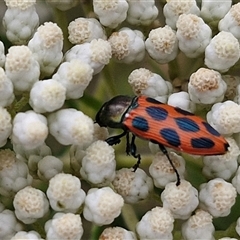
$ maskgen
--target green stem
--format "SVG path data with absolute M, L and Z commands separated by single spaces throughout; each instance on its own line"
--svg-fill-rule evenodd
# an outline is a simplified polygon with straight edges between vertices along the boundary
M 122 209 L 122 216 L 126 225 L 128 230 L 135 232 L 136 224 L 137 224 L 139 220 L 136 215 L 136 214 L 131 205 L 127 204 L 125 204 Z

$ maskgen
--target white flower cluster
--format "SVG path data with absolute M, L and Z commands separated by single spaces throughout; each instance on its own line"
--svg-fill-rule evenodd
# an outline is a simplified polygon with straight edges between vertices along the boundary
M 0 4 L 5 6 L 0 14 L 2 23 L 0 49 L 0 238 L 6 240 L 27 239 L 31 240 L 130 239 L 177 239 L 191 240 L 240 239 L 240 227 L 239 200 L 240 188 L 240 35 L 240 2 L 229 0 L 220 1 L 206 0 L 168 0 L 164 1 L 148 0 L 96 0 L 90 1 L 68 0 L 48 0 L 40 2 L 35 0 L 5 0 Z M 149 128 L 154 125 L 156 132 L 151 135 L 151 144 L 145 146 L 135 139 L 134 129 L 139 128 L 135 121 L 139 116 L 138 105 L 130 104 L 126 114 L 119 116 L 121 103 L 114 109 L 109 109 L 109 115 L 116 110 L 117 114 L 110 118 L 113 128 L 122 128 L 127 135 L 125 152 L 135 157 L 126 156 L 122 147 L 110 146 L 119 142 L 107 129 L 94 122 L 96 114 L 102 103 L 117 94 L 149 97 L 141 108 L 142 114 L 148 120 L 141 118 L 142 130 L 137 136 L 144 139 Z M 204 132 L 210 132 L 217 137 L 221 134 L 229 144 L 226 154 L 204 156 L 206 146 L 211 140 L 205 138 Z M 202 156 L 181 154 L 171 149 L 161 152 L 159 148 L 170 140 L 178 141 L 179 147 L 193 149 L 191 141 L 203 140 Z M 204 123 L 198 122 L 201 130 L 196 130 L 196 123 L 192 121 L 192 112 L 203 117 L 217 132 Z M 167 135 L 158 143 L 162 117 L 169 123 Z M 124 121 L 131 110 L 136 114 L 130 129 Z M 164 111 L 160 104 L 167 104 L 175 107 L 176 111 Z M 159 108 L 150 108 L 155 99 L 160 101 Z M 141 165 L 133 170 L 135 159 Z M 176 185 L 177 177 L 176 170 L 180 178 L 180 184 Z M 218 222 L 223 217 L 228 217 L 228 221 Z M 102 119 L 107 121 L 109 116 L 107 112 Z M 178 122 L 178 115 L 181 111 L 183 117 Z M 216 149 L 221 143 L 213 141 Z M 55 19 L 51 23 L 44 19 Z M 170 132 L 176 132 L 174 137 Z

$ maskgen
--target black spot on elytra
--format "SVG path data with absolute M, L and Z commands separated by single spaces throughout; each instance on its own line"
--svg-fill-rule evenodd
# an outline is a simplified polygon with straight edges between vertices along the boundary
M 176 147 L 180 146 L 181 142 L 180 143 L 180 138 L 178 134 L 175 129 L 169 128 L 164 128 L 160 130 L 159 134 L 164 138 L 167 143 L 174 147 Z
M 215 143 L 211 139 L 204 137 L 200 137 L 198 138 L 192 138 L 191 140 L 191 144 L 193 148 L 198 148 L 196 149 L 202 148 L 206 148 L 210 149 L 210 148 L 214 147 Z
M 146 111 L 151 118 L 157 121 L 161 121 L 165 120 L 168 116 L 168 111 L 163 108 L 159 107 L 151 106 L 150 107 L 146 107 Z
M 220 136 L 220 133 L 215 130 L 211 125 L 206 122 L 202 122 L 202 123 L 205 127 L 207 131 L 211 134 L 215 136 Z
M 132 126 L 135 128 L 144 132 L 148 131 L 149 129 L 148 123 L 146 119 L 142 117 L 135 117 L 132 121 Z
M 193 116 L 194 114 L 189 112 L 177 107 L 175 107 L 175 110 L 179 113 L 186 116 Z
M 179 118 L 175 118 L 176 123 L 181 130 L 188 132 L 198 132 L 200 129 L 197 123 L 193 120 L 189 118 L 185 117 L 177 117 Z
M 147 97 L 146 100 L 147 102 L 157 104 L 162 104 L 162 103 L 153 98 Z

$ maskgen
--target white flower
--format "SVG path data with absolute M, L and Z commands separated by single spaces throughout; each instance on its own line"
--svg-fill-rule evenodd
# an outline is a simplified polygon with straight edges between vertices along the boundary
M 131 231 L 127 231 L 127 230 L 121 227 L 108 227 L 107 229 L 106 227 L 99 237 L 99 240 L 115 239 L 119 239 L 125 240 L 123 239 L 130 240 L 136 240 L 137 238 L 134 232 Z
M 209 0 L 202 0 L 201 7 L 201 13 L 200 11 L 201 16 L 205 21 L 210 23 L 212 25 L 216 25 L 220 19 L 222 19 L 229 10 L 231 8 L 232 0 L 217 1 Z
M 239 15 L 240 7 L 240 3 L 236 3 L 238 4 L 233 5 L 226 15 L 219 21 L 218 27 L 219 31 L 224 31 L 231 32 L 239 41 L 240 39 L 240 22 Z
M 0 238 L 3 239 L 9 239 L 11 235 L 15 234 L 16 232 L 21 230 L 22 229 L 22 225 L 17 221 L 16 217 L 13 212 L 7 209 L 6 209 L 0 212 Z
M 202 171 L 204 175 L 208 177 L 209 178 L 214 178 L 218 177 L 223 179 L 225 180 L 229 180 L 233 175 L 236 171 L 238 166 L 238 162 L 237 161 L 240 154 L 240 152 L 239 148 L 237 144 L 233 138 L 226 138 L 227 142 L 229 143 L 230 147 L 228 147 L 228 151 L 223 155 L 208 156 L 204 156 L 203 159 L 204 166 Z
M 177 36 L 179 43 L 179 49 L 188 57 L 193 58 L 197 57 L 203 53 L 204 53 L 206 47 L 209 43 L 211 39 L 212 35 L 212 32 L 210 27 L 206 24 L 204 22 L 201 18 L 193 14 L 183 14 L 179 16 L 179 17 L 176 24 L 177 28 L 176 36 Z
M 94 71 L 94 75 L 98 73 L 103 69 L 105 65 L 109 63 L 110 59 L 112 56 L 111 50 L 111 46 L 109 42 L 105 40 L 101 39 L 94 39 L 89 43 L 85 43 L 73 46 L 65 55 L 65 59 L 68 63 L 69 62 L 74 59 L 78 59 L 85 63 L 90 65 Z
M 75 109 L 63 109 L 50 114 L 48 117 L 49 129 L 50 133 L 57 139 L 57 141 L 64 145 L 69 145 L 71 144 L 84 146 L 88 146 L 92 143 L 94 130 L 93 123 L 92 119 L 80 111 L 79 111 Z
M 211 180 L 207 183 L 201 184 L 200 187 L 199 197 L 200 203 L 200 208 L 204 210 L 209 212 L 213 217 L 221 217 L 228 216 L 231 210 L 231 207 L 235 204 L 236 198 L 237 195 L 236 190 L 231 183 L 229 183 L 222 179 L 218 178 Z
M 195 0 L 168 0 L 163 9 L 163 13 L 166 19 L 166 24 L 170 26 L 171 28 L 175 29 L 176 27 L 176 23 L 178 19 L 178 18 L 181 14 L 186 13 L 186 14 L 191 13 L 197 15 L 201 14 L 200 13 L 200 10 L 197 5 Z
M 32 35 L 39 24 L 39 18 L 35 8 L 36 0 L 26 1 L 21 1 L 5 0 L 5 2 L 8 8 L 7 9 L 4 15 L 3 20 L 3 25 L 6 31 L 6 35 L 9 40 L 10 41 L 14 44 L 18 45 L 22 44 L 26 44 Z
M 48 188 L 46 193 L 48 198 L 50 202 L 51 207 L 56 211 L 69 212 L 75 213 L 80 207 L 84 201 L 86 195 L 85 193 L 81 188 L 81 183 L 79 179 L 71 174 L 59 173 L 54 176 L 54 177 L 50 179 Z
M 92 222 L 97 225 L 105 225 L 109 224 L 113 222 L 115 218 L 119 216 L 121 212 L 121 208 L 122 208 L 124 204 L 124 200 L 123 199 L 120 195 L 115 193 L 112 189 L 108 187 L 98 189 L 96 188 L 91 188 L 88 192 L 85 201 L 84 209 L 83 210 L 83 214 L 85 219 Z
M 146 49 L 149 55 L 155 60 L 160 63 L 167 63 L 175 59 L 178 53 L 178 40 L 176 36 L 176 32 L 166 25 L 165 27 L 161 27 L 151 30 L 148 37 L 145 42 Z
M 35 113 L 34 111 L 30 110 L 29 111 L 17 113 L 14 119 L 13 120 L 13 124 L 12 141 L 16 144 L 20 144 L 26 149 L 32 149 L 41 146 L 44 142 L 47 137 L 48 133 L 47 120 L 43 115 Z
M 86 150 L 85 155 L 82 160 L 82 166 L 80 170 L 80 173 L 83 178 L 91 183 L 95 185 L 102 186 L 107 185 L 113 180 L 115 176 L 115 172 L 116 164 L 114 151 L 113 147 L 108 145 L 105 141 L 98 140 L 98 141 L 93 142 Z
M 91 40 L 100 38 L 105 40 L 106 38 L 106 36 L 102 27 L 98 20 L 94 18 L 76 18 L 75 20 L 69 23 L 68 30 L 69 35 L 68 37 L 69 41 L 73 44 L 81 44 L 85 42 L 90 42 Z
M 239 105 L 232 101 L 229 100 L 222 103 L 215 103 L 212 107 L 211 112 L 210 110 L 207 114 L 207 120 L 212 127 L 216 129 L 219 133 L 226 135 L 231 135 L 231 134 L 240 132 L 240 123 L 239 125 L 240 119 L 240 105 Z
M 0 147 L 4 146 L 6 144 L 7 140 L 7 139 L 10 135 L 12 131 L 12 125 L 11 120 L 12 122 L 11 116 L 7 110 L 5 108 L 1 107 L 0 108 Z
M 101 140 L 105 140 L 109 137 L 109 133 L 107 128 L 103 127 L 100 127 L 99 124 L 95 123 L 94 124 L 94 141 Z
M 212 216 L 207 212 L 200 209 L 199 209 L 195 211 L 195 214 L 190 217 L 187 221 L 182 224 L 182 234 L 185 240 L 193 240 L 191 239 L 198 240 L 214 240 L 213 233 L 214 235 L 215 229 L 212 220 Z
M 197 188 L 196 190 L 190 183 L 185 180 L 181 180 L 181 181 L 180 185 L 176 186 L 176 183 L 169 183 L 166 185 L 164 190 L 161 195 L 161 199 L 163 203 L 163 207 L 169 209 L 172 213 L 174 217 L 174 218 L 183 219 L 188 219 L 199 204 Z
M 44 156 L 38 163 L 38 168 L 37 173 L 39 178 L 45 180 L 49 180 L 59 173 L 62 172 L 63 168 L 63 163 L 60 159 L 53 156 Z
M 240 168 L 239 166 L 235 174 L 235 175 L 232 180 L 232 185 L 237 189 L 235 190 L 239 193 L 237 194 L 240 194 Z
M 53 76 L 52 79 L 56 80 L 63 85 L 66 89 L 66 98 L 69 99 L 77 99 L 83 96 L 83 94 L 88 85 L 92 79 L 93 75 L 93 70 L 91 66 L 89 64 L 77 59 L 74 59 L 69 62 L 63 62 L 59 67 L 57 71 Z
M 45 194 L 41 191 L 32 187 L 28 186 L 18 191 L 14 198 L 13 203 L 15 210 L 15 214 L 17 218 L 21 221 L 26 224 L 30 224 L 33 223 L 44 216 L 48 211 L 49 209 L 49 204 Z
M 45 1 L 53 7 L 58 9 L 62 11 L 66 11 L 74 7 L 79 4 L 79 0 L 47 0 Z
M 65 87 L 60 83 L 57 81 L 53 79 L 46 79 L 48 80 L 40 81 L 36 82 L 33 86 L 30 92 L 30 96 L 29 103 L 35 112 L 41 113 L 48 112 L 52 112 L 62 107 L 64 103 L 66 96 L 65 98 L 66 91 Z
M 63 35 L 62 31 L 60 27 L 58 27 L 56 23 L 49 22 L 45 22 L 44 25 L 39 26 L 32 39 L 29 41 L 28 46 L 33 53 L 35 58 L 38 62 L 40 66 L 42 76 L 48 76 L 52 74 L 61 61 L 63 56 L 62 50 L 63 46 Z
M 41 238 L 40 234 L 35 231 L 31 231 L 27 232 L 23 231 L 20 231 L 16 233 L 11 239 L 12 240 L 45 240 Z
M 80 240 L 83 234 L 83 230 L 81 218 L 79 214 L 67 213 L 57 213 L 52 217 L 54 218 L 45 223 L 46 239 L 47 240 L 59 239 L 64 240 Z
M 177 180 L 177 176 L 170 163 L 166 156 L 160 152 L 157 152 L 154 157 L 152 162 L 149 168 L 149 172 L 153 179 L 155 187 L 163 188 L 169 183 Z M 185 162 L 184 158 L 178 155 L 174 152 L 169 152 L 169 156 L 172 162 L 179 174 L 181 179 L 185 178 L 184 177 L 185 167 Z
M 240 98 L 239 100 L 240 92 L 240 77 L 238 76 L 226 75 L 222 75 L 222 79 L 226 82 L 227 86 L 227 89 L 225 95 L 225 100 L 233 100 L 238 103 L 240 103 Z
M 132 0 L 127 0 L 129 6 L 127 14 L 127 21 L 130 23 L 134 25 L 150 25 L 156 18 L 158 14 L 158 9 L 155 5 L 155 1 L 153 0 L 147 0 L 149 1 L 142 0 L 138 1 Z
M 34 56 L 31 51 L 27 46 L 13 46 L 9 48 L 8 53 L 6 56 L 5 69 L 6 74 L 8 78 L 12 81 L 15 90 L 20 91 L 29 91 L 34 83 L 38 81 L 39 80 L 40 70 L 38 62 L 35 60 Z
M 32 177 L 29 173 L 28 167 L 26 163 L 16 158 L 16 156 L 14 152 L 8 149 L 4 149 L 6 150 L 0 150 L 0 180 L 1 178 L 0 185 L 0 193 L 2 196 L 9 197 L 13 195 L 19 191 L 21 189 L 27 186 L 32 184 L 33 177 L 32 179 Z
M 222 101 L 227 88 L 227 86 L 225 82 L 222 78 L 220 73 L 216 71 L 205 68 L 200 68 L 195 72 L 191 74 L 188 85 L 188 89 L 190 98 L 194 103 L 211 104 Z
M 156 99 L 162 102 L 166 102 L 169 92 L 171 92 L 172 88 L 172 87 L 171 83 L 166 81 L 159 75 L 155 73 L 153 73 L 149 70 L 144 68 L 140 68 L 132 71 L 128 78 L 128 81 L 132 88 L 134 93 L 137 95 L 145 95 Z
M 115 28 L 126 19 L 127 16 L 128 4 L 126 0 L 119 0 L 107 1 L 97 0 L 93 0 L 93 6 L 94 12 L 98 17 L 102 25 L 103 25 L 110 28 Z
M 174 219 L 169 209 L 159 207 L 155 207 L 146 213 L 145 214 L 142 218 L 137 224 L 136 229 L 138 235 L 139 235 L 140 239 L 166 239 L 170 240 L 173 239 L 172 232 L 174 225 L 173 226 L 174 220 Z
M 238 232 L 239 237 L 240 235 L 240 216 L 237 220 L 236 229 L 235 227 L 237 234 Z
M 194 112 L 196 107 L 195 103 L 191 101 L 189 93 L 182 91 L 181 92 L 173 93 L 170 95 L 169 95 L 167 104 L 172 106 L 177 107 L 189 112 Z
M 143 33 L 138 30 L 132 30 L 126 27 L 121 29 L 117 32 L 113 32 L 109 38 L 108 41 L 110 42 L 112 50 L 112 54 L 115 58 L 121 62 L 129 64 L 134 62 L 138 62 L 142 61 L 145 55 L 145 46 L 143 38 L 144 38 Z
M 5 49 L 4 45 L 2 41 L 0 41 L 0 67 L 3 67 L 5 64 Z
M 0 67 L 0 106 L 5 107 L 9 105 L 13 102 L 14 98 L 13 89 L 13 85 L 11 81 L 6 75 L 3 69 L 3 68 Z
M 126 168 L 122 168 L 116 172 L 116 175 L 112 183 L 116 192 L 120 194 L 124 199 L 126 203 L 135 203 L 148 197 L 153 188 L 153 184 L 152 180 L 143 170 L 139 168 L 134 172 L 130 169 Z
M 231 67 L 239 60 L 240 54 L 240 48 L 238 40 L 234 37 L 232 33 L 223 31 L 221 31 L 216 35 L 212 38 L 208 46 L 206 47 L 205 52 L 205 58 L 204 62 L 207 67 L 210 68 L 221 71 L 222 72 L 226 72 Z

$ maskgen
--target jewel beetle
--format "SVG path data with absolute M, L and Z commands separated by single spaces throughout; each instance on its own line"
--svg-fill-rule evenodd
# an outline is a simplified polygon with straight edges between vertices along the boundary
M 144 96 L 138 96 L 132 97 L 123 95 L 119 95 L 104 103 L 96 115 L 96 122 L 102 127 L 119 128 L 123 130 L 122 134 L 110 137 L 105 141 L 110 145 L 112 145 L 120 143 L 122 137 L 126 135 L 126 153 L 129 154 L 138 159 L 137 163 L 133 166 L 135 171 L 140 163 L 141 158 L 137 151 L 135 143 L 135 137 L 137 137 L 148 140 L 158 145 L 161 150 L 167 157 L 177 176 L 177 185 L 180 185 L 180 178 L 178 173 L 169 156 L 165 147 L 169 147 L 179 151 L 185 152 L 190 154 L 203 155 L 221 155 L 227 152 L 229 145 L 223 136 L 204 120 L 197 116 L 180 108 L 171 106 L 160 102 L 150 97 Z M 129 134 L 133 134 L 131 140 Z

